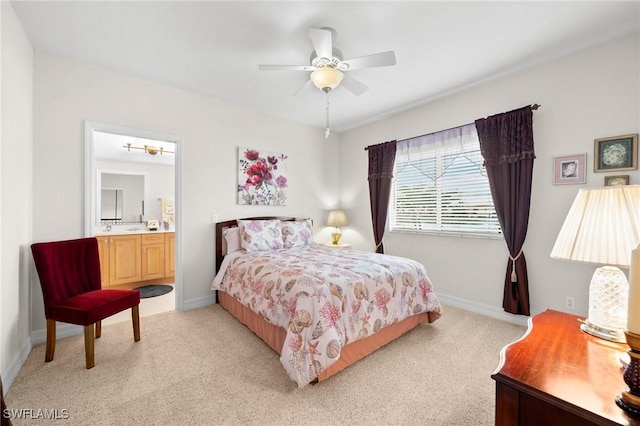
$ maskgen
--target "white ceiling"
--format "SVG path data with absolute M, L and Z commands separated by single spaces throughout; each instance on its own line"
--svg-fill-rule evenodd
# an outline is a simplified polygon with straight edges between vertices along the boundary
M 13 0 L 12 4 L 35 50 L 65 56 L 118 70 L 133 75 L 322 128 L 325 123 L 325 94 L 310 84 L 294 97 L 293 93 L 308 80 L 308 71 L 258 71 L 258 64 L 308 65 L 312 47 L 307 28 L 331 27 L 338 31 L 334 46 L 342 50 L 345 59 L 391 50 L 395 50 L 397 66 L 349 71 L 349 75 L 368 86 L 368 91 L 357 97 L 340 86 L 331 93 L 331 127 L 334 132 L 348 130 L 473 85 L 636 31 L 640 31 L 640 1 L 458 2 L 413 1 L 409 2 L 290 1 L 280 2 L 160 1 L 124 2 L 46 1 L 42 2 Z

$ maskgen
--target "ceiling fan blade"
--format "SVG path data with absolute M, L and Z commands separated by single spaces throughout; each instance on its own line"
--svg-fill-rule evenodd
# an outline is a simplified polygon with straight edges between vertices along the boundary
M 342 70 L 350 70 L 374 67 L 390 66 L 396 64 L 395 54 L 393 50 L 379 53 L 345 60 L 344 60 L 339 63 L 338 68 Z M 346 67 L 342 67 L 346 65 Z
M 296 90 L 292 95 L 293 96 L 295 96 L 311 83 L 311 81 L 310 79 L 306 79 L 308 80 Z
M 308 31 L 316 53 L 319 58 L 326 58 L 330 59 L 333 55 L 332 38 L 332 32 L 328 30 L 322 29 L 309 28 Z
M 362 94 L 368 90 L 367 86 L 345 73 L 341 85 L 351 92 L 355 95 L 358 96 Z
M 258 65 L 258 70 L 282 70 L 303 71 L 314 71 L 315 67 L 308 65 Z

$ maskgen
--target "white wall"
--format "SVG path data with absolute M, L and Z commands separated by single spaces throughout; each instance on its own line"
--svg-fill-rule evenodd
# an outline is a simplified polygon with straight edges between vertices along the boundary
M 415 109 L 341 135 L 341 197 L 350 219 L 350 228 L 342 238 L 349 239 L 361 248 L 370 250 L 373 246 L 367 182 L 365 178 L 368 166 L 365 146 L 395 139 L 402 139 L 438 131 L 472 122 L 476 119 L 536 103 L 543 105 L 534 115 L 534 134 L 536 154 L 528 235 L 524 246 L 529 274 L 532 315 L 550 308 L 564 311 L 565 296 L 574 296 L 576 300 L 576 314 L 587 315 L 589 280 L 596 266 L 553 260 L 549 255 L 565 216 L 578 190 L 585 187 L 600 187 L 604 185 L 604 173 L 593 173 L 593 150 L 595 138 L 639 133 L 640 104 L 640 35 L 636 34 L 612 42 L 439 99 Z M 503 285 L 508 254 L 504 242 L 494 240 L 391 233 L 387 231 L 384 241 L 387 252 L 413 258 L 425 264 L 438 294 L 445 296 L 445 300 L 491 314 L 501 315 Z M 588 173 L 586 185 L 552 185 L 553 156 L 586 153 Z M 640 172 L 623 172 L 631 176 L 631 184 L 640 184 Z
M 175 236 L 182 252 L 183 290 L 184 306 L 188 308 L 213 302 L 213 295 L 210 288 L 214 275 L 214 227 L 211 222 L 212 213 L 221 219 L 260 215 L 311 216 L 319 227 L 326 209 L 336 202 L 337 180 L 324 177 L 338 174 L 336 165 L 329 160 L 330 148 L 336 144 L 325 141 L 322 130 L 289 122 L 192 93 L 136 78 L 102 68 L 42 53 L 36 53 L 34 72 L 34 197 L 33 240 L 41 241 L 81 237 L 84 229 L 84 156 L 83 125 L 86 120 L 176 135 L 183 139 L 178 162 L 182 161 L 182 205 L 177 207 L 182 216 L 182 231 Z M 288 206 L 241 206 L 236 203 L 237 177 L 237 145 L 288 154 Z M 33 331 L 42 331 L 45 325 L 41 294 L 35 291 L 32 309 Z M 38 286 L 35 279 L 31 287 Z
M 0 75 L 0 214 L 0 371 L 5 384 L 12 382 L 31 349 L 29 316 L 30 298 L 29 282 L 32 205 L 32 171 L 33 50 L 9 2 L 2 1 L 0 5 L 0 53 L 1 68 Z

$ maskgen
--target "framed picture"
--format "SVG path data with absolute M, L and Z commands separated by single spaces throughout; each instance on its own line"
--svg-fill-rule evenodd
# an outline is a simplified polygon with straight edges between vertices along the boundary
M 582 184 L 586 183 L 586 161 L 587 153 L 579 154 L 554 157 L 554 171 L 553 184 Z
M 286 205 L 288 185 L 286 167 L 287 155 L 242 147 L 238 147 L 238 205 L 273 205 L 282 206 Z
M 619 175 L 615 176 L 605 176 L 604 181 L 605 179 L 605 186 L 614 186 L 629 185 L 629 175 Z
M 637 170 L 638 167 L 637 162 L 638 155 L 637 150 L 638 138 L 638 134 L 631 134 L 620 136 L 595 139 L 594 150 L 594 171 L 599 172 L 618 171 Z

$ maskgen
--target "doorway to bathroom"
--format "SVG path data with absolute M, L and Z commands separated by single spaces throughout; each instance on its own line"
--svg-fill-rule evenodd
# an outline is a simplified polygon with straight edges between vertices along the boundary
M 182 275 L 180 257 L 180 159 L 181 137 L 157 132 L 86 121 L 85 126 L 85 236 L 95 236 L 99 242 L 103 288 L 138 288 L 141 292 L 140 316 L 146 316 L 182 308 Z M 106 323 L 128 320 L 128 316 L 119 314 L 110 318 Z

